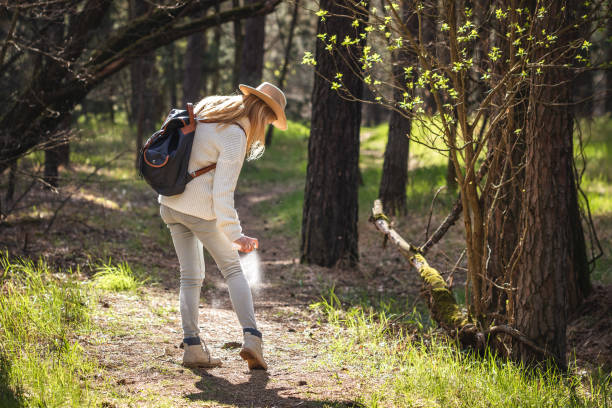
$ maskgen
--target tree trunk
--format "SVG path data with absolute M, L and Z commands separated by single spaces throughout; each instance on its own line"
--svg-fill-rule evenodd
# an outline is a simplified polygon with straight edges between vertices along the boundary
M 490 324 L 494 321 L 500 324 L 498 316 L 507 316 L 507 292 L 503 289 L 506 283 L 511 281 L 512 264 L 520 238 L 519 227 L 522 191 L 524 180 L 524 172 L 522 168 L 525 158 L 525 152 L 524 131 L 517 134 L 513 130 L 523 126 L 527 106 L 526 93 L 518 96 L 519 102 L 507 110 L 508 119 L 496 125 L 488 142 L 489 150 L 494 152 L 488 173 L 487 183 L 483 194 L 487 211 L 487 247 L 489 252 L 487 256 L 486 269 L 486 294 L 484 302 L 484 312 L 487 316 L 485 324 Z
M 516 289 L 512 308 L 515 327 L 538 345 L 547 349 L 555 356 L 556 363 L 562 368 L 566 367 L 566 343 L 567 303 L 573 296 L 570 290 L 575 284 L 578 274 L 587 265 L 580 265 L 580 240 L 571 236 L 576 230 L 576 193 L 573 168 L 573 125 L 571 101 L 573 75 L 569 69 L 549 67 L 540 75 L 533 75 L 529 95 L 529 105 L 527 113 L 525 181 L 522 196 L 521 232 L 523 236 L 521 254 L 511 286 Z M 577 2 L 551 2 L 542 26 L 552 30 L 572 24 L 571 14 L 578 6 Z M 542 361 L 545 357 L 520 343 L 514 343 L 513 354 L 527 364 Z M 559 44 L 568 44 L 579 36 L 576 30 L 567 30 L 560 35 Z M 558 63 L 571 62 L 573 55 L 569 53 Z
M 290 60 L 294 34 L 298 19 L 298 15 L 300 0 L 295 0 L 292 16 L 289 29 L 289 33 L 285 50 L 284 60 L 279 79 L 278 81 L 278 85 L 280 89 L 284 89 L 287 74 Z M 270 125 L 268 127 L 265 139 L 265 146 L 267 147 L 271 145 L 273 133 L 274 126 Z
M 176 57 L 176 48 L 173 42 L 165 48 L 167 52 L 165 60 L 165 79 L 170 100 L 170 106 L 177 107 L 178 100 L 177 89 Z
M 214 30 L 212 48 L 211 52 L 212 58 L 212 74 L 210 84 L 210 95 L 216 95 L 219 93 L 220 79 L 220 50 L 221 38 L 222 30 L 220 26 L 216 26 Z M 218 14 L 220 11 L 220 0 L 216 0 L 214 6 L 215 13 Z
M 154 92 L 150 80 L 154 68 L 155 58 L 153 53 L 146 53 L 134 61 L 130 66 L 132 93 L 132 112 L 134 116 L 132 120 L 136 122 L 135 159 L 135 166 L 138 167 L 138 156 L 144 142 L 145 133 L 152 131 L 151 126 L 153 110 L 154 106 L 152 101 Z M 144 0 L 132 0 L 131 7 L 131 18 L 134 19 L 146 13 L 149 9 L 149 4 Z
M 234 44 L 234 62 L 232 76 L 232 80 L 233 88 L 237 89 L 240 82 L 240 75 L 242 63 L 242 53 L 244 38 L 242 20 L 235 20 L 233 24 Z M 232 0 L 233 7 L 235 8 L 240 6 L 240 0 Z
M 59 183 L 59 176 L 60 154 L 57 142 L 52 142 L 51 146 L 47 146 L 45 150 L 43 180 L 47 183 L 47 187 L 58 187 Z M 64 32 L 63 15 L 59 12 L 42 32 L 45 39 L 41 47 L 46 52 L 52 52 L 53 48 L 64 42 Z M 48 69 L 50 65 L 52 66 L 57 64 L 56 61 L 45 59 L 41 61 L 43 70 Z
M 408 178 L 408 166 L 409 144 L 412 120 L 406 116 L 411 115 L 410 110 L 402 113 L 392 109 L 389 121 L 388 141 L 385 149 L 382 175 L 379 190 L 379 197 L 383 204 L 384 212 L 390 215 L 406 214 L 406 186 Z M 412 96 L 413 91 L 406 87 L 404 68 L 416 65 L 416 58 L 405 51 L 394 52 L 393 59 L 393 69 L 392 69 L 394 85 L 393 97 L 395 101 L 401 101 L 405 92 Z M 417 36 L 419 28 L 417 16 L 412 14 L 414 10 L 409 9 L 406 3 L 402 3 L 401 10 L 403 20 L 413 36 Z
M 352 265 L 358 261 L 358 192 L 359 130 L 361 119 L 361 103 L 344 99 L 335 91 L 330 89 L 330 84 L 323 78 L 334 78 L 337 72 L 343 74 L 341 93 L 346 90 L 356 97 L 362 97 L 363 81 L 353 73 L 354 65 L 347 65 L 347 61 L 354 61 L 360 58 L 362 46 L 340 47 L 331 56 L 322 41 L 317 41 L 316 52 L 317 69 L 312 96 L 312 113 L 302 226 L 301 261 L 324 266 L 334 266 L 338 261 Z M 347 35 L 354 37 L 359 33 L 350 25 L 355 17 L 352 1 L 342 1 L 322 0 L 320 7 L 332 14 L 323 21 L 319 21 L 317 32 L 344 39 Z
M 608 67 L 604 72 L 605 78 L 605 89 L 607 90 L 605 98 L 605 111 L 608 113 L 612 113 L 612 67 Z M 605 44 L 605 49 L 606 61 L 612 61 L 612 18 L 609 17 L 607 21 L 606 39 Z M 608 16 L 612 15 L 612 3 L 609 3 L 608 8 Z
M 207 43 L 206 32 L 200 32 L 189 36 L 184 59 L 183 92 L 183 106 L 190 102 L 196 104 L 206 93 L 205 61 L 204 57 L 207 49 Z
M 13 200 L 16 184 L 16 176 L 18 165 L 18 160 L 16 160 L 10 164 L 10 169 L 9 173 L 8 182 L 5 198 L 5 202 L 12 202 Z
M 59 183 L 59 173 L 58 169 L 59 165 L 59 155 L 56 147 L 52 147 L 45 150 L 44 171 L 44 180 L 49 187 L 58 187 Z
M 379 189 L 379 197 L 383 204 L 385 213 L 389 215 L 405 215 L 407 211 L 406 202 L 406 186 L 408 178 L 408 168 L 409 140 L 411 128 L 411 120 L 394 111 L 392 111 L 389 123 L 388 141 L 385 150 L 381 181 Z
M 447 161 L 446 182 L 446 187 L 449 192 L 453 192 L 457 190 L 458 186 L 454 164 L 451 157 L 450 158 L 450 154 Z M 456 127 L 453 127 L 452 131 L 456 133 Z
M 583 72 L 578 73 L 573 82 L 572 102 L 574 105 L 574 113 L 577 118 L 592 118 L 594 113 L 595 97 L 595 92 L 593 80 L 594 74 L 593 70 L 588 69 Z M 580 62 L 574 60 L 573 65 L 582 68 L 587 68 L 590 64 L 591 53 L 587 51 L 579 49 L 576 53 L 582 55 L 584 61 Z M 585 23 L 581 25 L 581 29 L 579 33 L 580 38 L 587 39 L 592 29 L 592 24 Z M 589 7 L 584 5 L 584 3 L 580 3 L 576 12 L 586 16 L 589 12 Z
M 245 25 L 245 34 L 242 47 L 242 53 L 239 78 L 239 82 L 245 84 L 255 87 L 259 85 L 262 79 L 263 71 L 265 31 L 266 15 L 260 15 L 246 20 Z M 247 4 L 253 4 L 259 0 L 246 0 Z

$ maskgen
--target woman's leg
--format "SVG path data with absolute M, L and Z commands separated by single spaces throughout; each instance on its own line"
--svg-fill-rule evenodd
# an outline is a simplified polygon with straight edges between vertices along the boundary
M 205 273 L 202 244 L 196 237 L 189 228 L 182 224 L 176 212 L 162 205 L 160 212 L 163 220 L 168 224 L 180 266 L 180 291 L 179 298 L 183 332 L 184 338 L 189 339 L 198 337 L 199 333 L 198 323 L 200 294 L 201 288 Z
M 232 304 L 242 328 L 258 333 L 255 317 L 251 291 L 247 280 L 242 270 L 239 256 L 237 250 L 232 247 L 231 241 L 217 228 L 215 220 L 203 220 L 196 225 L 190 225 L 194 233 L 204 245 L 204 246 L 214 259 L 227 283 Z

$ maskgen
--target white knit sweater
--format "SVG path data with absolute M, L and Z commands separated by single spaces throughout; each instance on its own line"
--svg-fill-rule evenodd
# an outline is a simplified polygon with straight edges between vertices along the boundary
M 180 212 L 208 220 L 217 219 L 217 225 L 232 242 L 241 237 L 242 231 L 237 212 L 234 207 L 234 192 L 246 153 L 246 136 L 241 127 L 233 124 L 223 128 L 215 123 L 201 123 L 197 125 L 188 167 L 189 172 L 202 168 L 216 162 L 216 169 L 198 177 L 188 183 L 183 193 L 169 197 L 160 195 L 158 201 L 162 204 Z M 245 118 L 239 122 L 244 129 L 248 132 L 249 120 Z

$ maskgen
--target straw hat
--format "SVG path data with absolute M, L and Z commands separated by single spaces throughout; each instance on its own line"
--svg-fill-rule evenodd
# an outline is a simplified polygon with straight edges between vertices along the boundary
M 239 88 L 244 95 L 252 94 L 260 98 L 272 109 L 276 116 L 276 120 L 271 124 L 281 130 L 287 130 L 287 119 L 284 111 L 287 103 L 285 95 L 278 87 L 268 82 L 264 82 L 256 88 L 240 83 Z

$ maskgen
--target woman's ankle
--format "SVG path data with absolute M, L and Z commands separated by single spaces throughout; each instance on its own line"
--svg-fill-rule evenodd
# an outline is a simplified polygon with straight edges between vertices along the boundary
M 196 345 L 201 344 L 201 341 L 199 337 L 197 336 L 193 337 L 187 337 L 183 338 L 183 343 L 184 343 L 188 345 Z
M 262 338 L 262 333 L 256 329 L 252 328 L 243 328 L 243 333 L 249 333 L 256 336 L 260 338 Z

